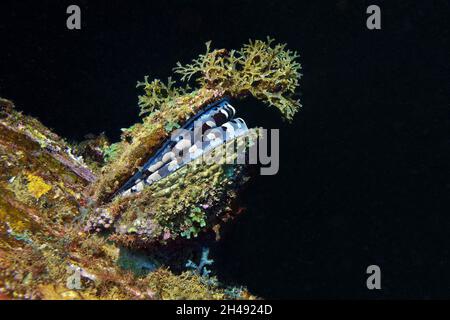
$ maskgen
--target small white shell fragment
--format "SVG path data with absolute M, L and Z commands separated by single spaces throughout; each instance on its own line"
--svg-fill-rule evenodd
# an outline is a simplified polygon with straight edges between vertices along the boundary
M 183 150 L 190 147 L 191 145 L 191 141 L 187 139 L 183 139 L 177 143 L 174 148 L 178 150 Z
M 190 152 L 188 153 L 192 153 L 191 154 L 196 152 L 198 149 L 197 145 L 195 143 L 194 145 L 190 147 L 188 151 Z
M 205 124 L 209 127 L 212 128 L 216 126 L 216 125 L 215 121 L 209 120 L 208 122 L 207 120 Z
M 149 171 L 154 172 L 156 171 L 163 166 L 164 162 L 163 164 L 163 161 L 159 161 L 153 165 L 149 167 Z
M 175 156 L 174 152 L 170 151 L 170 152 L 165 153 L 162 158 L 162 162 L 165 163 L 166 163 L 174 159 L 175 157 Z
M 178 165 L 178 161 L 176 160 L 171 161 L 168 165 L 168 170 L 171 171 L 175 170 Z
M 206 135 L 206 139 L 210 140 L 214 140 L 215 139 L 215 135 L 213 133 L 209 133 Z
M 228 113 L 226 113 L 228 112 L 223 109 L 221 109 L 220 112 L 224 114 L 226 117 L 227 119 L 229 117 Z
M 146 179 L 147 183 L 151 183 L 156 181 L 160 179 L 161 179 L 161 177 L 158 172 L 156 172 L 152 174 Z
M 142 191 L 144 187 L 144 183 L 142 181 L 140 182 L 137 184 L 136 184 L 135 188 L 136 186 L 136 191 L 138 192 Z

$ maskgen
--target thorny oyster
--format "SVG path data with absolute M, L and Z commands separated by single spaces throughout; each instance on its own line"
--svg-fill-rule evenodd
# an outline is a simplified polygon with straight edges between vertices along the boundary
M 292 98 L 298 85 L 300 65 L 295 61 L 297 54 L 285 49 L 285 45 L 271 46 L 273 40 L 251 42 L 238 51 L 212 50 L 207 42 L 207 52 L 186 67 L 179 63 L 175 70 L 185 81 L 196 75 L 201 88 L 188 92 L 189 88 L 176 88 L 170 77 L 167 86 L 157 79 L 149 83 L 147 78 L 137 85 L 144 87 L 145 93 L 140 99 L 142 114 L 150 113 L 143 119 L 143 123 L 128 130 L 119 144 L 114 146 L 119 154 L 105 167 L 104 173 L 93 187 L 93 196 L 101 205 L 89 219 L 87 230 L 96 231 L 107 229 L 113 230 L 112 238 L 128 246 L 148 246 L 154 243 L 162 243 L 182 237 L 189 238 L 228 219 L 233 213 L 232 204 L 239 187 L 247 178 L 243 166 L 226 164 L 207 164 L 201 161 L 201 156 L 228 148 L 223 145 L 253 143 L 256 130 L 248 130 L 244 120 L 235 117 L 236 111 L 227 98 L 241 98 L 250 95 L 278 108 L 284 116 L 290 121 L 301 104 Z M 173 136 L 173 131 L 178 128 L 191 130 L 188 136 Z M 194 122 L 199 123 L 197 133 L 194 129 Z M 189 161 L 182 159 L 186 154 L 191 156 Z M 204 141 L 197 147 L 198 140 Z

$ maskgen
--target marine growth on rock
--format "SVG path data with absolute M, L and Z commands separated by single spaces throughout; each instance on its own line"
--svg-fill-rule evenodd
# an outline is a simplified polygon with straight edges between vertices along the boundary
M 198 243 L 203 235 L 214 234 L 219 239 L 221 226 L 239 213 L 239 191 L 251 176 L 245 164 L 237 160 L 258 141 L 259 128 L 248 128 L 246 120 L 239 116 L 239 100 L 252 97 L 278 109 L 282 117 L 290 122 L 301 105 L 295 97 L 301 75 L 298 54 L 269 38 L 265 41 L 250 41 L 238 50 L 212 49 L 211 42 L 206 43 L 206 52 L 187 64 L 177 63 L 173 73 L 180 78 L 180 85 L 170 77 L 167 82 L 147 77 L 136 85 L 142 92 L 138 99 L 142 121 L 122 131 L 121 141 L 110 144 L 104 136 L 92 138 L 77 145 L 71 145 L 36 120 L 19 112 L 9 100 L 0 98 L 0 298 L 49 299 L 248 299 L 255 298 L 242 287 L 227 287 L 211 275 L 212 261 L 208 256 L 209 250 Z M 230 148 L 243 153 L 227 153 Z

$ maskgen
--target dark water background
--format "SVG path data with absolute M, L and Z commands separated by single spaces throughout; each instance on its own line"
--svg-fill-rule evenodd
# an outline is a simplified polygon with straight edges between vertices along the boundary
M 113 140 L 119 138 L 120 128 L 129 126 L 138 120 L 136 81 L 147 75 L 166 79 L 177 61 L 186 62 L 204 52 L 204 41 L 213 40 L 213 48 L 238 48 L 250 38 L 264 39 L 268 35 L 300 52 L 304 75 L 299 92 L 303 106 L 292 125 L 282 122 L 276 110 L 265 108 L 253 100 L 237 104 L 252 124 L 281 129 L 281 149 L 280 172 L 275 176 L 256 177 L 243 197 L 248 210 L 227 231 L 222 241 L 212 248 L 216 272 L 222 280 L 246 285 L 253 293 L 266 298 L 420 298 L 450 297 L 450 212 L 444 209 L 450 195 L 449 166 L 449 23 L 450 7 L 447 1 L 145 1 L 1 1 L 0 6 L 0 96 L 12 99 L 20 109 L 38 118 L 61 135 L 73 140 L 82 140 L 85 134 L 105 132 Z M 82 12 L 82 31 L 67 31 L 65 8 L 70 4 L 80 5 Z M 382 9 L 382 30 L 370 31 L 365 27 L 366 7 L 377 3 Z M 374 292 L 366 289 L 366 266 L 378 264 L 382 272 L 382 290 Z

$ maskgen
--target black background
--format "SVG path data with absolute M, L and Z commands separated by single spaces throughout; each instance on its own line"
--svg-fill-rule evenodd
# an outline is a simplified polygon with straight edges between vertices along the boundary
M 85 134 L 105 132 L 112 140 L 118 139 L 120 128 L 129 126 L 138 120 L 136 81 L 147 75 L 166 79 L 177 61 L 187 62 L 204 51 L 204 42 L 212 39 L 214 48 L 238 48 L 250 38 L 263 40 L 268 34 L 300 53 L 304 73 L 299 91 L 303 107 L 291 125 L 283 122 L 275 109 L 270 109 L 253 100 L 235 103 L 251 124 L 281 129 L 280 172 L 274 176 L 257 176 L 242 197 L 247 210 L 227 231 L 223 239 L 212 248 L 215 272 L 226 282 L 246 285 L 254 294 L 268 298 L 450 298 L 450 213 L 444 206 L 450 195 L 449 168 L 449 91 L 448 70 L 449 41 L 448 22 L 450 14 L 449 1 L 281 1 L 55 1 L 1 1 L 0 9 L 0 96 L 14 100 L 18 108 L 38 118 L 61 135 L 72 140 L 82 140 Z M 82 31 L 66 30 L 66 9 L 69 4 L 78 4 L 82 11 Z M 378 264 L 382 271 L 382 291 L 369 291 L 366 287 L 366 266 Z M 382 30 L 369 31 L 366 27 L 366 7 L 371 4 L 380 5 L 382 13 Z

